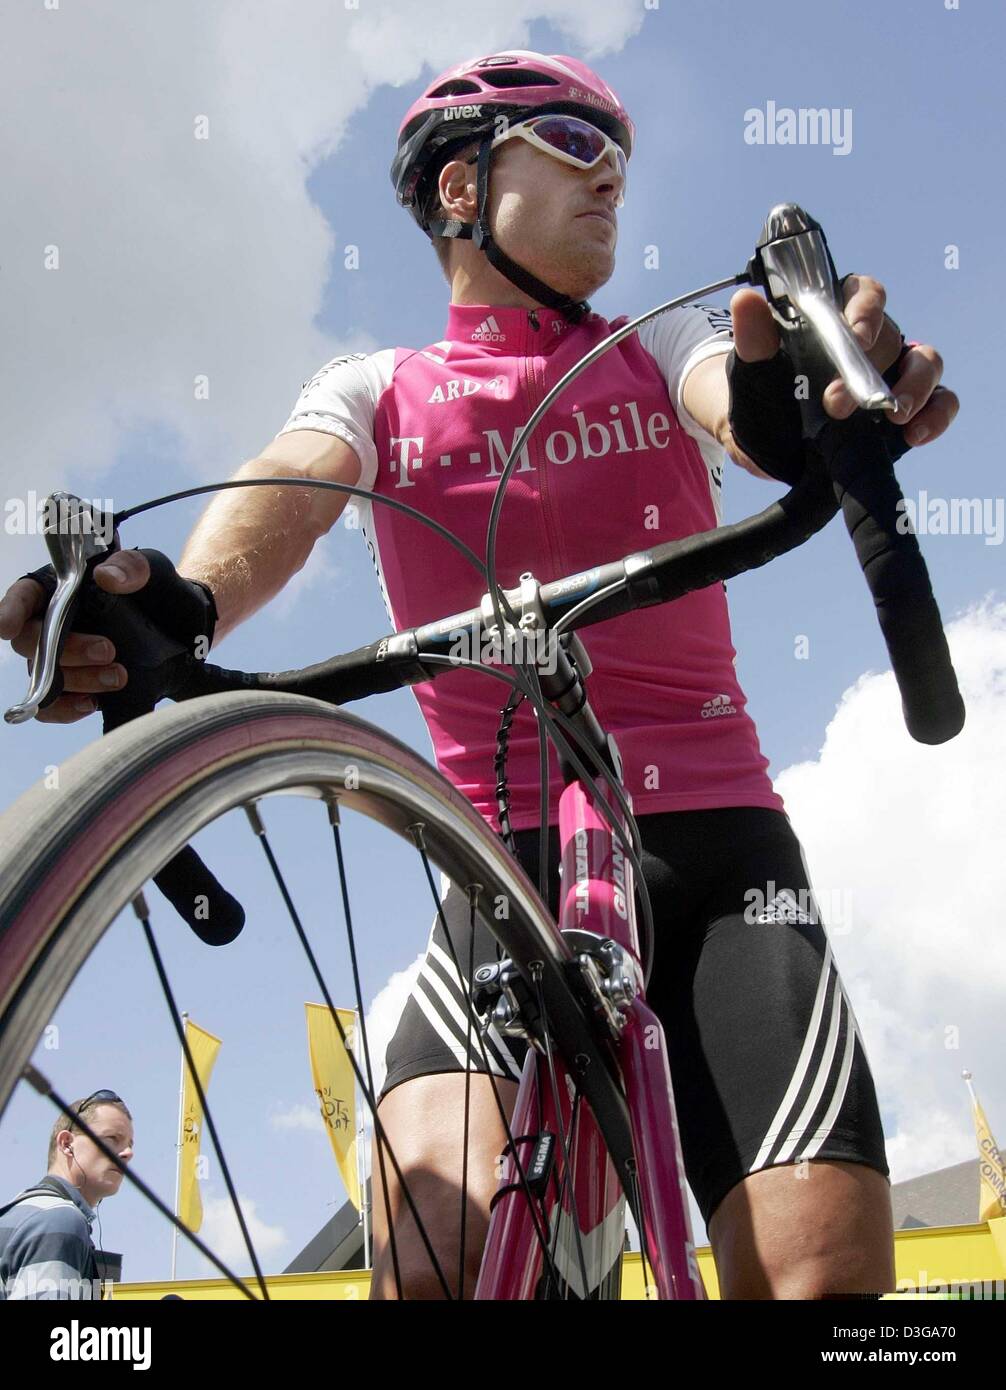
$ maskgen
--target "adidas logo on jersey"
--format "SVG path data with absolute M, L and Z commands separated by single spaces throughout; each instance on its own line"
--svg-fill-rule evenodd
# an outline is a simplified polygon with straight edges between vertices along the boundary
M 490 315 L 471 333 L 471 341 L 490 342 L 506 342 L 506 335 L 502 332 L 494 315 Z
M 731 702 L 728 696 L 720 694 L 705 702 L 701 709 L 701 717 L 705 719 L 728 715 L 737 714 L 736 708 Z

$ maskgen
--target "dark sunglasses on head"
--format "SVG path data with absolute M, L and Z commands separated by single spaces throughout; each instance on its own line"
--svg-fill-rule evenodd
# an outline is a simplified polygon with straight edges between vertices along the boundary
M 116 1103 L 124 1106 L 121 1096 L 109 1089 L 102 1089 L 94 1092 L 78 1105 L 73 1112 L 76 1118 L 80 1118 L 86 1109 L 96 1104 L 105 1103 Z

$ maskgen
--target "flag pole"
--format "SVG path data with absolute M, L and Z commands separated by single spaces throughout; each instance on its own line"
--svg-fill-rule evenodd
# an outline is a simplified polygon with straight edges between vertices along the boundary
M 354 1077 L 354 1094 L 359 1121 L 357 1132 L 357 1167 L 361 1201 L 361 1214 L 363 1226 L 363 1269 L 370 1268 L 369 1246 L 370 1242 L 370 1205 L 367 1186 L 364 1107 L 359 1105 L 359 1091 Z M 357 1010 L 357 1022 L 354 1031 L 354 1055 L 358 1071 L 363 1065 L 361 1054 L 361 1018 Z
M 179 1093 L 179 1113 L 176 1143 L 176 1176 L 174 1209 L 177 1217 L 180 1199 L 181 1161 L 183 1142 L 185 1062 L 184 1046 L 181 1050 Z M 171 1280 L 175 1281 L 176 1273 L 178 1231 L 177 1226 L 172 1225 L 172 1235 Z M 183 1011 L 181 1015 L 183 1034 L 186 1028 L 189 1016 L 187 1011 Z

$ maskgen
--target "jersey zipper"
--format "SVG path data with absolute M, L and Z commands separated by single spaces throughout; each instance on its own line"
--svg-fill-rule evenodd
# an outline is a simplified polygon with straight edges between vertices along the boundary
M 539 502 L 542 509 L 546 545 L 553 579 L 564 574 L 562 550 L 549 495 L 549 462 L 546 455 L 544 441 L 545 436 L 537 430 L 529 444 L 529 448 L 533 447 L 532 461 L 539 474 Z M 525 386 L 528 403 L 528 419 L 547 393 L 544 372 L 539 384 L 535 369 L 536 352 L 529 352 L 526 358 L 527 365 Z M 528 311 L 528 319 L 535 332 L 540 331 L 540 324 L 534 309 Z M 540 422 L 543 428 L 547 426 L 547 417 Z M 535 577 L 541 582 L 541 574 Z M 533 348 L 539 347 L 535 340 Z

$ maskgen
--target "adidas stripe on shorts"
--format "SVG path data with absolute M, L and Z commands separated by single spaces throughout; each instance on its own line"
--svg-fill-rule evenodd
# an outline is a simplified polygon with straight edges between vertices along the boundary
M 643 869 L 653 906 L 656 942 L 648 1001 L 661 1019 L 666 1033 L 687 1177 L 706 1224 L 729 1189 L 754 1171 L 808 1159 L 861 1162 L 889 1176 L 876 1092 L 856 1018 L 839 976 L 825 930 L 812 898 L 802 849 L 784 812 L 747 807 L 663 813 L 639 817 Z M 421 970 L 388 1050 L 383 1094 L 417 1076 L 465 1069 L 467 1023 L 460 983 L 438 918 Z M 443 901 L 444 917 L 463 971 L 498 957 L 496 941 L 478 921 L 472 943 L 467 897 L 452 886 Z M 492 1030 L 484 1041 L 491 1071 L 518 1080 L 527 1047 Z M 537 883 L 538 831 L 517 831 L 518 858 Z M 558 831 L 550 829 L 551 908 L 557 908 Z M 485 1071 L 473 1028 L 472 1070 Z

